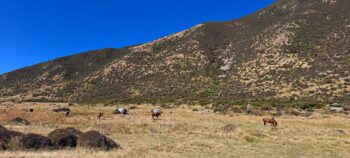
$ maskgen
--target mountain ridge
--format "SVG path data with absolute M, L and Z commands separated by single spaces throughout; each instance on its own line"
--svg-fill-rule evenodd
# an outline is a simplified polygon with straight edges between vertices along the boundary
M 67 101 L 121 101 L 143 100 L 206 100 L 210 101 L 221 100 L 252 100 L 267 99 L 323 101 L 329 102 L 338 101 L 347 101 L 350 96 L 350 79 L 349 75 L 350 65 L 350 14 L 346 11 L 350 6 L 350 2 L 343 0 L 282 0 L 253 14 L 232 21 L 203 23 L 184 31 L 167 36 L 145 44 L 117 49 L 109 48 L 61 58 L 8 73 L 0 76 L 0 98 L 6 99 L 15 98 L 25 100 L 36 98 Z

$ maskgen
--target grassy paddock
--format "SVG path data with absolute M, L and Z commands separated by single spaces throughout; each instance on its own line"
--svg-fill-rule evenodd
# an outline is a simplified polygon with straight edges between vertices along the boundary
M 165 109 L 160 120 L 152 121 L 149 110 L 157 106 L 143 104 L 139 105 L 121 105 L 125 107 L 136 106 L 137 108 L 130 111 L 130 115 L 124 116 L 112 114 L 116 106 L 71 106 L 72 113 L 70 117 L 66 117 L 62 114 L 53 113 L 51 109 L 59 107 L 68 107 L 66 103 L 1 103 L 0 108 L 1 114 L 0 121 L 6 128 L 27 133 L 37 133 L 45 135 L 57 128 L 74 127 L 84 131 L 97 130 L 120 143 L 124 149 L 106 152 L 79 148 L 73 150 L 43 151 L 0 151 L 0 157 L 100 157 L 170 157 L 262 157 L 350 157 L 349 147 L 350 143 L 350 116 L 341 114 L 337 115 L 320 114 L 316 111 L 312 117 L 299 117 L 284 115 L 276 118 L 279 124 L 278 128 L 264 127 L 262 123 L 262 118 L 271 116 L 248 116 L 243 114 L 229 113 L 225 115 L 212 113 L 202 114 L 191 110 L 195 105 L 190 106 L 182 105 L 174 109 Z M 31 126 L 17 126 L 8 124 L 13 117 L 21 117 L 31 121 Z M 104 112 L 105 116 L 101 121 L 96 118 L 99 112 Z M 34 113 L 29 113 L 22 109 L 34 108 Z M 203 108 L 197 105 L 198 110 Z

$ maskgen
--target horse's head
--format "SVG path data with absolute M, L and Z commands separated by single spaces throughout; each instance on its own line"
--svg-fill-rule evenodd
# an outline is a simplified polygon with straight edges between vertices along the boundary
M 277 122 L 274 118 L 273 120 L 274 122 L 273 123 L 275 127 L 279 124 Z

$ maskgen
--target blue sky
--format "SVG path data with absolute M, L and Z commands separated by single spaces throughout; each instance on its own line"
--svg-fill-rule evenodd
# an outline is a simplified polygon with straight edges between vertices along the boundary
M 23 67 L 65 56 L 91 50 L 105 48 L 116 48 L 148 42 L 166 35 L 184 30 L 198 24 L 209 21 L 222 21 L 235 19 L 250 14 L 267 6 L 277 0 L 123 0 L 125 1 L 117 0 L 0 0 L 0 74 L 14 70 Z

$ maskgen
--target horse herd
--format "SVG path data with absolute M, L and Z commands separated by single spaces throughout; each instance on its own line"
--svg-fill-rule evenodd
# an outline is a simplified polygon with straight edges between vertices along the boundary
M 159 109 L 152 109 L 151 111 L 151 115 L 153 119 L 154 120 L 159 119 L 159 118 L 162 113 L 163 112 Z M 113 113 L 117 114 L 121 114 L 125 115 L 128 114 L 128 110 L 124 108 L 119 108 Z M 104 115 L 103 111 L 102 113 L 101 111 L 97 116 L 98 119 L 101 119 Z
M 271 118 L 263 118 L 263 123 L 265 127 L 266 125 L 267 124 L 271 124 L 271 127 L 276 127 L 278 124 L 275 118 L 273 117 Z M 155 120 L 159 119 L 159 118 L 163 112 L 162 113 L 161 109 L 152 109 L 151 112 L 151 116 L 153 120 Z M 59 108 L 57 109 L 53 109 L 53 112 L 66 112 L 65 116 L 68 117 L 70 113 L 70 109 L 68 108 Z M 115 114 L 120 114 L 124 115 L 128 114 L 128 110 L 124 108 L 117 108 L 114 113 Z M 103 111 L 102 113 L 101 111 L 97 116 L 98 119 L 101 119 L 104 115 Z M 35 110 L 33 109 L 28 110 L 31 112 L 32 112 Z
M 263 123 L 265 127 L 267 123 L 271 124 L 271 127 L 276 127 L 278 124 L 274 117 L 270 118 L 263 118 Z M 153 120 L 159 119 L 159 118 L 163 112 L 162 113 L 161 109 L 152 109 L 151 111 L 151 115 Z M 128 110 L 124 108 L 118 108 L 115 113 L 119 114 L 123 114 L 124 115 L 128 114 Z M 105 114 L 103 113 L 98 113 L 100 114 L 96 117 L 99 119 L 101 119 L 101 117 Z

